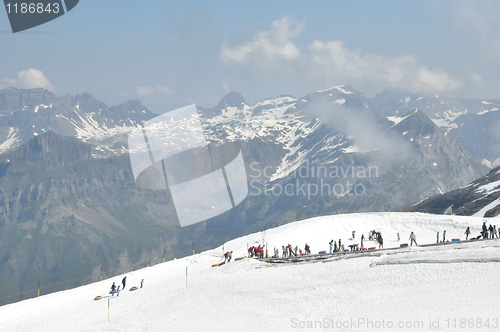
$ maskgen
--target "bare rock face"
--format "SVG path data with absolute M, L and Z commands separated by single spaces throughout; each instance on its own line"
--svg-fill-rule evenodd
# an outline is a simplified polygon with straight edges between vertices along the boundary
M 453 190 L 443 194 L 434 196 L 420 202 L 409 204 L 398 209 L 399 211 L 416 212 L 422 212 L 438 214 L 442 214 L 451 213 L 459 215 L 486 217 L 486 218 L 498 216 L 500 213 L 500 166 L 489 172 L 486 176 L 480 178 L 461 188 Z

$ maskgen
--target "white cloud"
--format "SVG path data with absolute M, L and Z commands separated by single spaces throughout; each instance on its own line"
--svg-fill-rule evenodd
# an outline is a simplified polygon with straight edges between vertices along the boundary
M 39 88 L 44 88 L 51 91 L 55 91 L 54 87 L 45 76 L 43 72 L 36 69 L 31 68 L 24 71 L 19 72 L 16 79 L 8 78 L 4 80 L 9 86 L 14 86 L 26 89 Z
M 304 22 L 297 22 L 292 18 L 287 16 L 272 22 L 272 27 L 270 31 L 260 31 L 254 36 L 252 41 L 238 46 L 231 47 L 226 39 L 223 44 L 221 55 L 222 59 L 226 61 L 233 61 L 238 62 L 267 60 L 271 62 L 283 60 L 294 60 L 300 58 L 300 49 L 290 39 L 299 36 L 302 32 L 305 25 Z
M 297 72 L 302 76 L 320 80 L 323 84 L 332 85 L 347 83 L 361 85 L 376 86 L 380 88 L 389 87 L 405 88 L 416 92 L 439 93 L 461 89 L 463 85 L 460 80 L 454 78 L 442 69 L 432 69 L 419 63 L 418 59 L 412 55 L 388 57 L 350 49 L 341 40 L 327 41 L 316 40 L 309 44 L 305 50 L 301 50 L 292 40 L 300 35 L 304 28 L 304 22 L 296 22 L 293 18 L 286 17 L 273 22 L 271 30 L 258 32 L 251 42 L 231 47 L 225 41 L 222 47 L 221 58 L 226 61 L 231 61 L 239 63 L 247 62 L 259 65 L 272 64 L 277 62 L 281 65 L 275 67 L 280 68 L 288 63 L 290 66 L 288 72 Z
M 140 86 L 138 87 L 137 88 L 137 93 L 142 96 L 146 96 L 161 95 L 168 95 L 172 93 L 173 93 L 173 91 L 167 87 L 163 86 L 158 86 L 154 87 L 150 86 Z

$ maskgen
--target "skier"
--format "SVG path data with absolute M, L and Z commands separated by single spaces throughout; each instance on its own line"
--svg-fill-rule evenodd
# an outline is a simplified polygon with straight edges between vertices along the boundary
M 439 243 L 439 230 L 436 235 L 437 240 L 436 243 Z
M 466 240 L 468 240 L 468 236 L 470 235 L 471 231 L 470 232 L 470 227 L 467 227 L 467 228 L 464 234 L 466 235 Z
M 116 291 L 116 286 L 114 281 L 111 287 L 111 292 L 110 292 L 112 295 L 113 297 Z
M 142 279 L 140 284 L 140 288 L 143 288 L 143 285 L 144 279 Z
M 445 242 L 446 234 L 446 230 L 444 230 L 443 233 L 443 244 Z
M 122 285 L 123 285 L 122 289 L 125 289 L 126 279 L 126 275 L 122 280 Z
M 418 245 L 416 241 L 416 237 L 414 233 L 412 231 L 409 238 L 411 240 L 411 244 L 409 245 L 413 245 L 414 242 L 416 244 L 414 245 Z

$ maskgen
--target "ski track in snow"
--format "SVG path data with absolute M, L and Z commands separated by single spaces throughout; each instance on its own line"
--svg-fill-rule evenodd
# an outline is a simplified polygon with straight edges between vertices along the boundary
M 121 292 L 120 297 L 110 299 L 110 322 L 107 321 L 108 300 L 92 301 L 95 296 L 105 294 L 113 281 L 119 284 L 124 274 L 81 287 L 51 294 L 0 307 L 0 331 L 216 331 L 435 331 L 456 331 L 461 329 L 446 326 L 446 319 L 479 318 L 492 320 L 498 316 L 498 296 L 494 286 L 500 269 L 500 240 L 489 240 L 428 247 L 409 247 L 397 253 L 389 250 L 378 257 L 364 255 L 354 259 L 344 259 L 297 264 L 271 264 L 251 259 L 246 259 L 214 268 L 210 266 L 221 261 L 222 247 L 139 270 L 127 273 L 127 289 L 145 279 L 144 288 L 133 292 Z M 435 231 L 446 229 L 449 238 L 462 237 L 466 227 L 471 225 L 472 235 L 479 233 L 483 218 L 429 215 L 418 213 L 365 213 L 319 217 L 292 223 L 232 240 L 224 244 L 224 251 L 233 250 L 233 258 L 246 254 L 246 245 L 262 242 L 264 235 L 270 248 L 288 244 L 303 246 L 307 241 L 313 253 L 327 249 L 330 238 L 341 239 L 348 246 L 352 230 L 356 230 L 356 239 L 373 228 L 382 232 L 386 248 L 395 247 L 407 241 L 410 231 L 414 231 L 420 244 L 435 242 Z M 377 329 L 357 324 L 363 321 L 411 324 L 410 328 Z M 328 320 L 345 324 L 340 328 L 296 328 L 301 324 L 317 324 Z M 440 319 L 440 329 L 431 329 L 429 323 Z M 189 270 L 189 287 L 186 289 L 186 266 Z M 487 331 L 492 329 L 474 328 L 467 331 Z M 402 242 L 396 242 L 396 234 L 399 230 Z M 374 242 L 365 241 L 365 246 L 375 246 Z

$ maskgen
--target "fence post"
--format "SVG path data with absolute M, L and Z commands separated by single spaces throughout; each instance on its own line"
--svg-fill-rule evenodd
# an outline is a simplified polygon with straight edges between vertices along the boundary
M 37 296 L 40 297 L 40 281 L 38 281 L 38 289 Z

